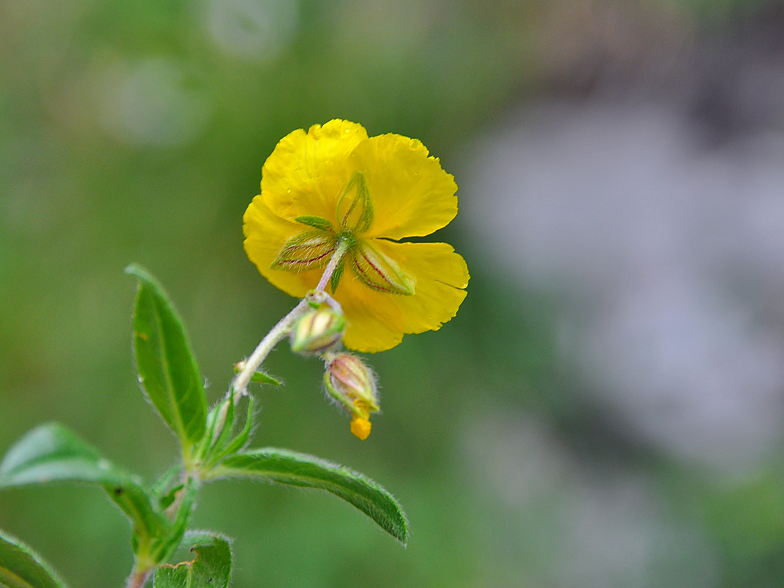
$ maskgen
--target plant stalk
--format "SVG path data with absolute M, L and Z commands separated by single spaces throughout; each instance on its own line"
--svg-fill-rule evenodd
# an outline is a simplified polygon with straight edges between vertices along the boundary
M 233 393 L 235 405 L 244 394 L 246 394 L 248 385 L 253 375 L 275 346 L 279 342 L 288 335 L 297 319 L 309 306 L 307 298 L 303 298 L 300 302 L 269 331 L 246 361 L 244 366 L 234 379 L 230 388 L 229 394 Z M 315 290 L 323 292 L 348 249 L 348 243 L 341 242 L 333 254 Z
M 152 572 L 152 569 L 142 570 L 138 570 L 134 569 L 126 584 L 126 588 L 141 588 L 144 586 Z

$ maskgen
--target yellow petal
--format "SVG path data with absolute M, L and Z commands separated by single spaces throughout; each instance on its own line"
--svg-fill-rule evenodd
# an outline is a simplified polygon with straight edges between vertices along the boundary
M 400 342 L 404 333 L 417 333 L 429 330 L 436 330 L 455 315 L 466 294 L 464 289 L 467 285 L 469 276 L 465 261 L 450 245 L 443 243 L 397 243 L 375 238 L 371 243 L 389 257 L 415 279 L 415 293 L 410 296 L 389 294 L 372 290 L 349 274 L 345 274 L 334 297 L 343 305 L 348 325 L 344 341 L 348 348 L 366 352 L 377 352 L 392 348 Z
M 457 187 L 452 176 L 443 170 L 438 159 L 428 156 L 428 150 L 417 140 L 394 134 L 385 134 L 358 143 L 347 162 L 350 171 L 360 170 L 364 172 L 374 211 L 374 222 L 364 236 L 398 239 L 406 237 L 427 235 L 447 225 L 457 215 Z
M 465 289 L 469 280 L 467 265 L 462 257 L 454 251 L 451 245 L 444 243 L 396 243 L 380 239 L 372 241 L 374 245 L 388 256 L 396 260 L 399 265 L 416 278 L 415 294 L 411 296 L 397 296 L 393 297 L 403 319 L 402 324 L 388 324 L 392 328 L 400 328 L 406 333 L 417 333 L 429 330 L 438 330 L 442 324 L 453 318 L 466 295 Z
M 271 268 L 281 249 L 294 236 L 309 231 L 309 228 L 299 223 L 287 221 L 273 214 L 266 205 L 262 196 L 256 196 L 247 209 L 243 218 L 244 246 L 249 258 L 257 267 L 261 274 L 277 287 L 293 296 L 302 297 L 310 290 L 316 287 L 323 271 L 323 267 L 302 272 L 294 272 Z
M 373 353 L 393 348 L 401 342 L 404 334 L 402 330 L 389 328 L 388 323 L 400 323 L 399 309 L 387 299 L 395 295 L 377 293 L 358 281 L 351 276 L 345 276 L 338 289 L 339 294 L 335 296 L 342 303 L 346 319 L 347 327 L 344 337 L 344 345 L 349 349 L 369 353 Z
M 281 140 L 263 166 L 261 188 L 265 204 L 275 215 L 291 221 L 298 216 L 320 216 L 332 222 L 336 222 L 336 203 L 351 177 L 354 170 L 347 165 L 347 159 L 358 144 L 367 138 L 367 133 L 361 125 L 343 120 L 333 120 L 323 125 L 313 125 L 306 134 L 302 129 L 292 132 Z

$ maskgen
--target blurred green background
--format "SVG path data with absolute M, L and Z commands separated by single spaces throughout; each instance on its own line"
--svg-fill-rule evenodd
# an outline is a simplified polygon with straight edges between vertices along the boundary
M 530 104 L 562 99 L 576 109 L 600 93 L 656 95 L 679 86 L 694 73 L 678 71 L 679 57 L 726 46 L 779 10 L 774 2 L 526 0 L 202 0 L 0 0 L 0 451 L 38 423 L 56 419 L 71 427 L 115 462 L 152 480 L 176 459 L 175 441 L 144 401 L 135 380 L 130 347 L 130 313 L 136 284 L 121 271 L 130 262 L 142 263 L 164 283 L 185 320 L 213 402 L 226 390 L 233 367 L 295 302 L 262 279 L 242 250 L 241 214 L 258 190 L 261 166 L 280 138 L 295 129 L 341 117 L 362 123 L 371 135 L 392 132 L 420 139 L 460 184 L 478 140 L 505 126 L 507 117 Z M 564 293 L 518 280 L 504 263 L 505 251 L 491 249 L 462 217 L 433 238 L 450 242 L 466 258 L 473 277 L 458 316 L 438 332 L 406 337 L 397 348 L 368 358 L 380 377 L 383 411 L 366 443 L 349 435 L 348 421 L 323 399 L 320 362 L 293 357 L 282 344 L 266 365 L 286 386 L 256 391 L 262 410 L 254 446 L 285 446 L 347 465 L 382 483 L 402 502 L 411 521 L 411 545 L 403 549 L 352 508 L 328 496 L 248 483 L 218 482 L 204 489 L 193 524 L 235 537 L 235 587 L 257 587 L 763 587 L 784 586 L 784 481 L 778 444 L 752 470 L 729 471 L 678 458 L 647 439 L 589 392 L 578 368 L 559 354 L 559 310 Z M 127 523 L 98 489 L 58 485 L 0 494 L 0 527 L 37 548 L 73 587 L 121 586 L 132 564 Z M 485 196 L 477 185 L 459 192 L 464 211 L 479 208 Z M 658 56 L 674 52 L 673 64 L 660 71 Z

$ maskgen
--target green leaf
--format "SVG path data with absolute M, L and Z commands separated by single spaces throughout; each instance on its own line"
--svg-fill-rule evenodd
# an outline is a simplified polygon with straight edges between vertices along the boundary
M 143 488 L 128 474 L 101 457 L 100 453 L 62 425 L 50 422 L 33 429 L 12 446 L 0 464 L 0 489 L 52 482 L 87 482 L 103 486 L 111 499 L 130 519 L 135 532 L 141 540 L 165 533 L 169 525 L 153 508 L 149 498 Z
M 248 395 L 248 406 L 246 420 L 241 431 L 235 437 L 234 432 L 236 425 L 236 410 L 232 394 L 212 408 L 208 416 L 208 434 L 202 443 L 198 455 L 200 476 L 209 476 L 210 469 L 228 455 L 236 453 L 247 445 L 252 432 L 254 408 L 254 402 L 252 397 Z M 218 427 L 223 427 L 219 432 Z
M 148 493 L 154 502 L 164 500 L 168 500 L 167 496 L 171 493 L 173 487 L 182 487 L 180 481 L 182 469 L 182 465 L 175 464 L 160 476 L 148 489 Z M 164 509 L 169 505 L 160 508 Z
M 120 484 L 104 485 L 104 489 L 112 500 L 123 512 L 131 523 L 133 531 L 135 551 L 138 547 L 143 549 L 158 538 L 165 537 L 170 533 L 171 525 L 163 516 L 154 510 L 150 498 L 140 486 L 127 481 Z
M 180 504 L 174 521 L 171 525 L 168 533 L 153 541 L 150 551 L 153 559 L 157 562 L 165 561 L 179 546 L 186 531 L 195 503 L 196 496 L 199 488 L 199 482 L 192 478 L 187 478 L 181 491 L 182 495 Z
M 230 541 L 223 536 L 201 532 L 188 532 L 183 541 L 183 546 L 190 546 L 190 551 L 195 557 L 191 560 L 183 562 L 173 566 L 165 564 L 158 567 L 155 572 L 153 580 L 153 588 L 225 588 L 229 585 L 233 565 Z
M 17 539 L 0 531 L 0 586 L 10 588 L 64 588 L 65 585 L 41 558 L 38 554 Z
M 251 377 L 250 381 L 255 383 L 268 384 L 279 386 L 283 383 L 280 381 L 265 373 L 266 372 L 256 371 Z M 234 366 L 234 372 L 239 374 L 240 370 L 240 366 L 245 362 L 240 362 Z M 318 308 L 319 304 L 315 304 L 315 308 Z
M 0 465 L 0 488 L 4 488 L 59 481 L 76 481 L 103 484 L 125 483 L 129 476 L 101 457 L 98 451 L 86 443 L 65 427 L 57 423 L 48 423 L 37 427 L 29 432 L 10 448 Z
M 346 262 L 346 258 L 344 255 L 340 260 L 330 279 L 330 287 L 334 295 L 336 291 L 345 268 Z
M 325 490 L 347 501 L 366 514 L 385 530 L 405 545 L 407 541 L 408 527 L 405 515 L 401 507 L 391 494 L 378 484 L 361 474 L 344 467 L 321 460 L 312 456 L 282 449 L 266 448 L 236 454 L 225 459 L 211 472 L 211 477 L 222 477 L 227 476 L 256 478 L 287 485 Z
M 269 384 L 277 386 L 281 386 L 281 382 L 265 373 L 260 371 L 256 371 L 251 377 L 250 381 L 256 383 Z
M 183 456 L 188 458 L 193 445 L 203 439 L 206 429 L 207 405 L 203 381 L 186 335 L 183 323 L 160 284 L 145 270 L 136 264 L 126 267 L 126 272 L 140 278 L 133 316 L 133 342 L 139 378 L 150 401 L 166 423 L 177 435 L 183 448 Z
M 219 452 L 230 441 L 234 428 L 236 420 L 236 407 L 234 403 L 234 395 L 230 394 L 228 398 L 218 405 L 218 410 L 217 414 L 220 415 L 221 411 L 225 409 L 225 415 L 223 428 L 214 440 L 210 448 L 210 452 Z
M 231 454 L 235 453 L 243 448 L 249 441 L 253 423 L 254 401 L 252 396 L 248 396 L 248 408 L 245 425 L 240 433 L 232 439 L 230 443 L 222 450 L 218 459 Z

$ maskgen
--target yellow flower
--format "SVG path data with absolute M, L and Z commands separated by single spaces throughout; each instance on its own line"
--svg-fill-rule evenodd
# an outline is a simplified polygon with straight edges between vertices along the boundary
M 382 351 L 398 345 L 404 334 L 435 330 L 453 317 L 465 296 L 469 275 L 465 261 L 446 243 L 400 243 L 403 238 L 425 236 L 446 225 L 457 215 L 456 185 L 452 176 L 447 174 L 419 141 L 391 133 L 370 138 L 360 124 L 334 119 L 328 123 L 294 131 L 280 141 L 262 168 L 261 194 L 255 197 L 244 215 L 245 249 L 250 259 L 273 285 L 298 298 L 316 287 L 328 263 L 339 247 L 345 253 L 327 288 L 343 307 L 348 325 L 344 341 L 348 348 L 366 352 Z

